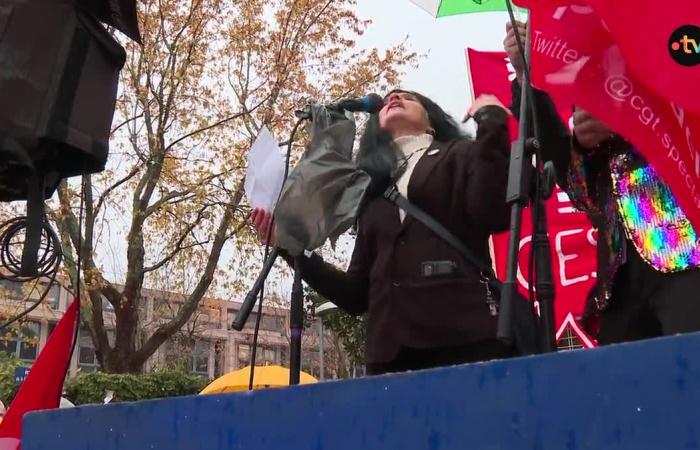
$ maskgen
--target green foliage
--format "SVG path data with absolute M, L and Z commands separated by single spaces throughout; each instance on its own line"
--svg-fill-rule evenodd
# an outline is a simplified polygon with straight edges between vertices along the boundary
M 0 398 L 7 408 L 16 394 L 18 387 L 14 382 L 15 370 L 18 367 L 24 367 L 28 366 L 26 363 L 12 356 L 10 356 L 3 352 L 0 352 Z
M 323 315 L 323 324 L 325 328 L 333 332 L 338 338 L 341 343 L 346 354 L 351 363 L 360 366 L 365 364 L 365 345 L 367 333 L 365 316 L 355 316 L 338 309 Z M 305 298 L 309 301 L 316 307 L 328 301 L 323 297 L 312 289 L 305 285 Z
M 163 370 L 145 374 L 110 374 L 99 372 L 81 374 L 74 378 L 67 379 L 64 385 L 65 396 L 75 404 L 102 403 L 107 391 L 114 391 L 114 397 L 112 402 L 125 401 L 131 401 L 197 394 L 209 383 L 208 379 L 176 370 Z M 14 381 L 15 368 L 28 366 L 28 364 L 14 357 L 0 351 L 0 398 L 7 408 L 16 394 L 18 387 Z
M 162 370 L 144 374 L 110 374 L 99 372 L 81 374 L 74 378 L 67 380 L 64 387 L 67 398 L 75 404 L 102 403 L 107 391 L 114 391 L 114 396 L 111 402 L 132 401 L 198 394 L 210 381 L 204 377 L 188 374 L 182 371 L 170 370 Z
M 324 327 L 332 331 L 338 336 L 351 363 L 359 366 L 365 364 L 365 346 L 367 330 L 365 316 L 354 316 L 339 310 L 328 314 L 323 320 Z

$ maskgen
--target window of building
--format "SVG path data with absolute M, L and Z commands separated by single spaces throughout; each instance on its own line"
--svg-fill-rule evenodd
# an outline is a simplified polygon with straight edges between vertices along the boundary
M 0 294 L 3 298 L 7 299 L 16 300 L 24 298 L 22 291 L 22 283 L 8 280 L 4 279 L 0 279 Z
M 56 283 L 54 283 L 49 290 L 49 291 L 45 300 L 53 309 L 59 309 L 60 305 L 60 286 Z
M 280 347 L 258 345 L 256 352 L 256 365 L 276 365 L 283 364 L 281 361 L 281 355 L 285 354 L 282 352 Z M 251 364 L 252 354 L 252 347 L 248 344 L 238 344 L 238 350 L 237 352 L 239 368 L 247 366 Z
M 314 376 L 318 377 L 317 372 L 316 366 L 317 366 L 314 355 L 310 352 L 302 352 L 301 363 L 301 370 L 305 372 Z
M 285 325 L 284 319 L 282 316 L 268 315 L 264 315 L 262 319 L 261 325 L 261 329 L 270 331 L 283 332 Z
M 261 350 L 261 362 L 263 365 L 268 364 L 278 364 L 277 350 L 273 347 L 263 347 L 259 350 Z
M 210 344 L 208 341 L 200 340 L 195 340 L 190 360 L 191 364 L 190 369 L 191 373 L 207 376 L 209 375 L 209 360 Z
M 225 329 L 231 329 L 231 326 L 239 310 L 235 309 L 228 309 L 227 312 L 227 321 L 225 325 Z
M 100 367 L 97 356 L 95 347 L 88 329 L 80 327 L 78 338 L 78 365 L 81 371 L 86 372 L 100 371 Z M 107 338 L 110 346 L 114 346 L 115 335 L 113 330 L 107 330 Z
M 93 372 L 99 370 L 99 363 L 97 358 L 96 351 L 91 335 L 87 329 L 82 328 L 79 330 L 78 343 L 78 366 L 82 372 Z
M 245 324 L 244 328 L 249 329 L 254 329 L 257 320 L 258 314 L 255 312 L 251 312 Z
M 238 344 L 237 356 L 239 367 L 240 368 L 250 365 L 251 352 L 250 345 L 246 344 Z
M 40 334 L 40 322 L 23 322 L 19 327 L 20 328 L 7 331 L 0 339 L 0 351 L 24 360 L 32 361 L 36 359 L 38 353 Z
M 53 308 L 58 310 L 60 297 L 60 288 L 57 282 L 50 285 L 48 283 L 40 282 L 28 282 L 23 285 L 21 283 L 17 283 L 17 288 L 13 290 L 13 295 L 15 299 L 30 301 L 38 301 L 44 295 L 43 302 Z
M 232 321 L 235 317 L 239 310 L 237 309 L 227 309 L 228 318 Z
M 260 325 L 260 330 L 280 332 L 284 331 L 285 323 L 284 317 L 280 316 L 263 314 Z M 258 315 L 256 312 L 252 312 L 249 317 L 245 325 L 245 328 L 250 329 L 254 329 L 257 319 Z
M 167 367 L 173 369 L 186 370 L 187 363 L 186 361 L 187 357 L 183 347 L 179 342 L 172 340 L 167 340 L 164 346 L 165 358 L 165 363 Z

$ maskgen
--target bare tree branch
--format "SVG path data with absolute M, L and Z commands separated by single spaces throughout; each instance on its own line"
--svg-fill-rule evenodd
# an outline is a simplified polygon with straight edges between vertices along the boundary
M 188 133 L 176 139 L 165 147 L 169 149 L 181 142 L 191 137 L 224 124 L 231 121 L 244 116 L 250 114 L 265 103 L 269 97 L 267 97 L 252 108 L 252 109 L 237 113 L 233 115 L 217 121 L 213 123 Z
M 143 270 L 144 273 L 150 272 L 158 269 L 170 261 L 182 250 L 196 246 L 197 244 L 186 246 L 182 245 L 187 237 L 200 222 L 202 219 L 206 208 L 203 208 L 198 211 L 196 219 L 189 224 L 188 225 L 175 244 L 174 248 L 163 258 L 159 261 L 151 266 L 145 267 Z
M 143 117 L 143 113 L 142 113 L 135 116 L 125 120 L 124 121 L 120 123 L 110 131 L 110 135 L 111 135 L 117 132 L 121 127 L 130 123 L 142 117 Z
M 95 215 L 97 215 L 101 209 L 103 205 L 105 200 L 109 194 L 120 186 L 128 181 L 138 174 L 141 169 L 140 165 L 135 165 L 129 173 L 115 182 L 115 183 L 110 186 L 101 194 L 95 207 Z

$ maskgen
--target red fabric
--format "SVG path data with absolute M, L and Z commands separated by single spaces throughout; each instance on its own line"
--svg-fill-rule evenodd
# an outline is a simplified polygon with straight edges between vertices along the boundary
M 642 7 L 638 0 L 589 0 L 597 15 L 606 25 L 630 69 L 644 83 L 654 91 L 688 110 L 700 112 L 700 91 L 697 87 L 700 79 L 700 64 L 693 66 L 684 66 L 673 60 L 669 49 L 671 36 L 680 28 L 689 24 L 700 26 L 700 0 L 675 0 L 666 7 Z M 687 35 L 689 40 L 680 42 L 674 39 L 679 48 L 673 52 L 694 52 L 696 61 L 700 60 L 700 28 L 696 32 Z
M 553 273 L 556 287 L 555 314 L 556 326 L 558 330 L 570 313 L 576 318 L 582 315 L 585 303 L 586 295 L 595 282 L 596 252 L 594 231 L 585 214 L 575 210 L 564 192 L 558 187 L 547 203 L 547 212 L 552 248 Z M 493 94 L 506 105 L 510 104 L 511 98 L 510 81 L 515 77 L 505 52 L 482 52 L 468 49 L 467 56 L 475 96 L 485 93 Z M 518 277 L 520 292 L 527 296 L 529 275 L 528 268 L 532 230 L 530 211 L 528 207 L 524 212 L 519 262 L 520 272 Z M 505 276 L 508 254 L 509 233 L 504 233 L 493 237 L 495 263 L 497 274 L 502 280 Z M 571 105 L 559 104 L 558 109 L 563 118 L 567 123 L 571 113 Z
M 60 402 L 64 379 L 69 364 L 73 346 L 78 314 L 79 301 L 75 298 L 47 340 L 45 345 L 31 369 L 26 379 L 22 384 L 0 425 L 0 450 L 19 449 L 22 430 L 22 418 L 26 412 L 57 408 Z
M 592 8 L 583 6 L 557 7 L 535 3 L 531 10 L 532 40 L 532 72 L 533 84 L 549 93 L 559 102 L 576 104 L 592 113 L 633 144 L 667 183 L 696 230 L 700 230 L 700 119 L 700 114 L 692 113 L 672 104 L 667 95 L 658 94 L 644 84 L 623 58 L 623 53 Z M 651 59 L 648 63 L 658 71 L 665 70 L 667 63 Z M 644 59 L 650 55 L 644 50 Z M 631 11 L 625 11 L 625 19 Z

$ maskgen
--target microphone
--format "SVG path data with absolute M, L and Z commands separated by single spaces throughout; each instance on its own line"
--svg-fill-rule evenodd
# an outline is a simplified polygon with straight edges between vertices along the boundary
M 384 102 L 382 97 L 375 93 L 371 93 L 362 97 L 356 98 L 351 98 L 343 99 L 331 104 L 327 105 L 328 108 L 353 112 L 364 112 L 372 114 L 379 112 L 383 106 Z

